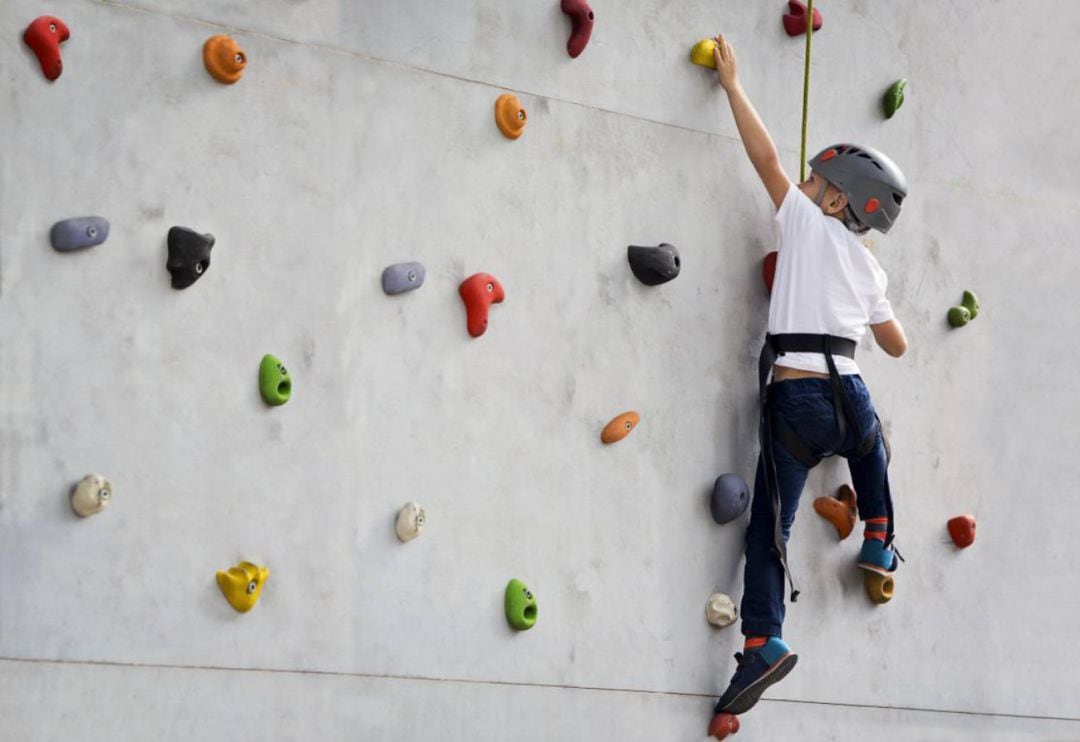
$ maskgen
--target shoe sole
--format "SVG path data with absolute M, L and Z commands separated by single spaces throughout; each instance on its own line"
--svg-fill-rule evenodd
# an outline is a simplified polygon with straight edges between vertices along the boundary
M 737 715 L 747 712 L 759 701 L 761 696 L 767 688 L 783 679 L 794 667 L 799 657 L 795 654 L 789 653 L 783 657 L 759 679 L 747 687 L 724 708 L 718 711 Z
M 881 575 L 885 577 L 891 577 L 895 575 L 897 570 L 895 569 L 891 570 L 887 570 L 877 565 L 860 562 L 857 565 L 859 569 Z

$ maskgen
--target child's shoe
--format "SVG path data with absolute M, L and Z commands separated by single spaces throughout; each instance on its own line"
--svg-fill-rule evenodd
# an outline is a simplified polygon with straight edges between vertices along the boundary
M 864 570 L 875 572 L 882 575 L 889 576 L 897 569 L 899 560 L 895 551 L 891 546 L 886 547 L 883 540 L 876 538 L 866 538 L 863 543 L 858 559 L 858 567 Z
M 770 637 L 764 645 L 758 648 L 735 654 L 738 666 L 727 689 L 715 705 L 715 713 L 727 712 L 733 714 L 744 713 L 754 706 L 768 687 L 784 678 L 794 667 L 798 658 L 779 637 Z

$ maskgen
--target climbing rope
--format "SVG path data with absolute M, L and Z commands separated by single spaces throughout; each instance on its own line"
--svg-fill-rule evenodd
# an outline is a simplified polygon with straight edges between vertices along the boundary
M 806 41 L 804 65 L 804 81 L 802 111 L 801 138 L 800 173 L 800 182 L 806 180 L 806 152 L 808 109 L 809 81 L 810 77 L 811 46 L 813 29 L 813 0 L 808 0 L 807 5 L 806 32 Z

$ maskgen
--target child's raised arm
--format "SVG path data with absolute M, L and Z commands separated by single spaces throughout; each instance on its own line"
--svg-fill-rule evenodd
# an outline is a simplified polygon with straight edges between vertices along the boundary
M 721 35 L 716 37 L 716 46 L 714 53 L 720 83 L 727 93 L 737 127 L 750 161 L 764 184 L 776 208 L 780 207 L 791 185 L 791 181 L 781 167 L 778 154 L 774 143 L 738 80 L 735 55 L 729 43 Z

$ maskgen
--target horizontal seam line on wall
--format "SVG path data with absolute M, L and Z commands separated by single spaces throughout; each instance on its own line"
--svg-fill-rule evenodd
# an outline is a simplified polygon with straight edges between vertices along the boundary
M 427 682 L 603 692 L 646 695 L 712 699 L 715 695 L 701 693 L 550 683 L 541 683 L 382 673 L 368 673 L 339 671 L 203 665 L 186 665 L 166 663 L 148 663 L 95 660 L 65 660 L 7 657 L 0 656 L 0 662 L 60 665 L 114 667 L 138 669 L 256 673 Z M 988 712 L 908 706 L 895 706 L 842 702 L 774 698 L 760 700 L 766 703 L 782 703 L 891 711 L 1021 719 L 1043 721 L 1080 722 L 1080 717 Z

